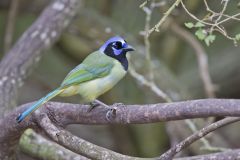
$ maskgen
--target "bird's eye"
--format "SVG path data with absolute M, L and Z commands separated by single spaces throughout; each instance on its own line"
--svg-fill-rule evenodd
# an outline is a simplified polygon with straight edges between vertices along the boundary
M 112 44 L 115 49 L 121 49 L 122 47 L 122 43 L 120 42 L 115 42 Z

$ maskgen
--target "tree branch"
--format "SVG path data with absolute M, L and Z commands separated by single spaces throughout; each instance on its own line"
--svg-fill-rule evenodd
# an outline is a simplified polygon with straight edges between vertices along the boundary
M 3 59 L 0 64 L 0 116 L 4 115 L 5 111 L 17 106 L 16 105 L 17 90 L 23 83 L 23 81 L 31 70 L 32 70 L 32 66 L 38 62 L 41 56 L 42 51 L 48 49 L 58 38 L 64 29 L 66 28 L 70 21 L 76 13 L 79 7 L 80 1 L 76 0 L 55 0 L 44 10 L 40 16 L 32 25 L 21 37 L 10 51 L 6 55 Z
M 26 153 L 33 155 L 38 158 L 42 158 L 42 156 L 38 156 L 39 150 L 44 147 L 45 152 L 47 150 L 52 152 L 50 153 L 56 154 L 56 156 L 58 156 L 60 150 L 61 156 L 58 158 L 62 158 L 67 159 L 69 156 L 69 159 L 73 159 L 73 157 L 77 159 L 88 159 L 84 157 L 67 150 L 61 146 L 58 145 L 51 141 L 50 141 L 39 135 L 31 129 L 27 129 L 21 137 L 20 142 L 20 149 Z M 237 150 L 232 150 L 218 153 L 202 155 L 190 157 L 177 158 L 173 160 L 190 160 L 205 159 L 205 160 L 209 159 L 213 160 L 226 159 L 236 159 L 239 157 L 240 151 L 239 149 L 235 149 Z M 43 155 L 46 160 L 47 160 L 51 158 L 49 154 L 49 156 L 45 154 Z M 37 149 L 32 149 L 33 148 L 35 148 Z M 31 148 L 31 149 L 27 149 L 30 148 Z
M 191 118 L 200 118 L 212 116 L 231 116 L 235 117 L 240 116 L 240 100 L 228 99 L 202 99 L 200 100 L 193 100 L 180 102 L 168 103 L 164 103 L 144 105 L 113 105 L 110 109 L 99 106 L 90 112 L 88 112 L 89 106 L 85 105 L 53 102 L 50 102 L 34 112 L 28 119 L 19 124 L 15 120 L 18 114 L 33 104 L 31 103 L 25 104 L 17 108 L 7 115 L 7 116 L 0 119 L 0 127 L 2 131 L 0 133 L 0 148 L 4 148 L 4 146 L 8 146 L 16 144 L 20 136 L 24 130 L 30 127 L 33 128 L 38 128 L 40 123 L 43 115 L 47 115 L 49 118 L 56 126 L 63 127 L 70 124 L 126 124 L 147 123 L 151 123 L 163 121 L 178 120 L 186 119 Z M 113 107 L 116 109 L 116 115 L 109 121 L 106 117 L 110 112 L 114 110 Z
M 123 159 L 128 160 L 140 160 L 143 158 L 132 157 L 120 154 L 110 150 L 96 145 L 86 141 L 78 137 L 73 135 L 69 132 L 63 129 L 61 129 L 55 126 L 51 121 L 46 114 L 44 116 L 43 114 L 39 120 L 40 125 L 51 138 L 58 143 L 73 151 L 89 158 L 92 159 L 100 160 L 105 159 L 112 159 L 119 160 Z
M 186 157 L 174 159 L 175 160 L 239 160 L 240 153 L 240 149 L 234 149 L 236 150 L 232 150 L 218 153 L 210 154 L 195 156 L 190 157 Z
M 27 129 L 23 134 L 20 139 L 19 146 L 21 150 L 22 151 L 36 158 L 38 158 L 46 160 L 51 160 L 55 159 L 62 160 L 88 160 L 88 158 L 81 156 L 59 145 L 58 144 L 46 139 L 40 135 L 39 135 L 31 129 Z
M 32 25 L 20 38 L 14 46 L 5 56 L 0 63 L 0 115 L 1 117 L 5 116 L 5 112 L 16 106 L 16 102 L 18 89 L 23 83 L 23 81 L 32 69 L 33 65 L 37 63 L 42 55 L 41 52 L 47 49 L 55 42 L 77 12 L 79 8 L 81 1 L 77 0 L 55 0 L 47 6 L 39 17 Z M 8 126 L 11 132 L 9 133 L 17 132 L 17 135 L 11 134 L 12 142 L 7 139 L 1 139 L 0 148 L 0 159 L 10 159 L 14 155 L 13 153 L 14 147 L 9 147 L 14 145 L 18 139 L 22 130 L 18 131 L 19 126 L 15 124 L 14 120 L 11 120 L 6 117 L 7 123 L 11 121 L 13 126 Z M 0 133 L 0 137 L 4 136 L 9 137 L 9 135 L 4 135 L 7 131 L 3 133 Z M 6 121 L 2 122 L 1 120 L 1 125 L 5 125 Z M 37 126 L 30 123 L 24 126 L 30 126 L 28 125 Z
M 209 126 L 205 127 L 188 137 L 184 140 L 178 144 L 169 149 L 169 150 L 160 156 L 160 159 L 162 160 L 166 160 L 171 159 L 178 153 L 182 150 L 187 147 L 194 142 L 198 140 L 211 132 L 212 132 L 217 129 L 226 125 L 236 122 L 240 120 L 240 117 L 229 117 L 211 124 Z
M 4 140 L 7 142 L 11 139 L 19 137 L 24 130 L 29 127 L 36 127 L 37 123 L 37 119 L 42 113 L 46 113 L 50 119 L 54 122 L 59 126 L 65 126 L 69 124 L 110 124 L 108 123 L 123 124 L 150 123 L 164 121 L 179 120 L 191 118 L 200 118 L 214 116 L 231 116 L 235 117 L 240 116 L 240 100 L 228 99 L 202 99 L 200 100 L 194 100 L 170 103 L 164 103 L 144 105 L 124 105 L 116 107 L 116 117 L 110 121 L 106 120 L 106 116 L 109 111 L 109 109 L 100 106 L 88 113 L 89 106 L 85 105 L 53 102 L 49 102 L 39 109 L 28 119 L 19 124 L 15 120 L 19 113 L 20 113 L 27 108 L 32 105 L 32 103 L 24 104 L 8 114 L 5 118 L 0 118 L 0 128 L 3 130 L 0 133 L 0 145 L 3 144 Z
M 166 19 L 172 12 L 179 4 L 182 0 L 176 0 L 172 6 L 166 11 L 160 21 L 152 28 L 148 31 L 148 36 L 154 31 L 160 32 L 159 31 L 160 26 L 164 23 Z

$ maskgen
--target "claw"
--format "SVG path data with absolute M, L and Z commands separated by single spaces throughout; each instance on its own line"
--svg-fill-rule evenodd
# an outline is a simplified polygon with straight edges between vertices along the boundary
M 90 106 L 87 111 L 88 113 L 92 111 L 95 107 L 99 106 L 99 104 L 95 102 L 90 102 Z

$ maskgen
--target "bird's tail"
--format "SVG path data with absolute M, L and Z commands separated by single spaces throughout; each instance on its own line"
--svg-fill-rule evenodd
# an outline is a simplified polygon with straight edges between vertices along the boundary
M 34 104 L 22 113 L 16 118 L 17 122 L 20 123 L 22 121 L 29 115 L 34 111 L 37 109 L 42 105 L 62 92 L 64 90 L 60 88 L 58 88 L 53 91 L 49 93 L 44 97 L 39 100 Z

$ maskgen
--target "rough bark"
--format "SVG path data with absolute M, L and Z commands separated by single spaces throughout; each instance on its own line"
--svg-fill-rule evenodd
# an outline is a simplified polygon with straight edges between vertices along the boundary
M 51 131 L 52 127 L 48 125 L 50 128 L 44 128 L 43 122 L 42 120 L 44 116 L 48 117 L 53 126 L 64 127 L 69 124 L 114 124 L 112 123 L 121 124 L 152 123 L 161 121 L 180 120 L 190 118 L 199 118 L 213 116 L 240 116 L 240 100 L 228 99 L 203 99 L 201 100 L 193 100 L 180 102 L 143 105 L 125 105 L 121 104 L 114 105 L 110 108 L 98 107 L 88 113 L 89 106 L 85 105 L 53 102 L 48 103 L 35 112 L 29 118 L 18 124 L 15 119 L 19 113 L 20 113 L 32 104 L 31 103 L 20 106 L 5 117 L 0 120 L 0 126 L 2 130 L 0 133 L 0 140 L 1 148 L 9 148 L 9 146 L 14 146 L 17 142 L 20 136 L 26 128 L 39 128 L 40 125 L 47 133 Z M 67 137 L 71 137 L 61 129 L 60 132 L 53 135 L 49 134 L 51 138 L 63 145 L 66 146 L 70 140 L 77 139 L 77 137 L 68 140 L 64 139 L 58 139 L 58 135 Z M 72 150 L 76 151 L 76 148 Z
M 18 124 L 15 119 L 19 113 L 20 113 L 33 103 L 26 104 L 19 107 L 0 120 L 0 126 L 2 130 L 0 133 L 0 142 L 1 148 L 17 143 L 17 141 L 20 136 L 25 129 L 31 127 L 38 127 L 38 123 L 37 119 L 44 113 L 47 114 L 51 121 L 57 124 L 57 126 L 61 126 L 63 127 L 69 124 L 105 124 L 116 123 L 120 124 L 149 123 L 164 121 L 187 119 L 188 118 L 199 118 L 213 116 L 240 116 L 240 100 L 228 99 L 204 99 L 200 100 L 195 100 L 171 103 L 163 103 L 148 105 L 123 105 L 116 107 L 116 113 L 115 117 L 110 117 L 111 121 L 109 121 L 105 116 L 113 111 L 107 108 L 99 107 L 96 108 L 89 113 L 87 113 L 89 106 L 77 104 L 60 103 L 56 102 L 50 102 L 45 105 L 34 113 L 30 118 L 23 121 L 22 123 Z
M 88 160 L 88 158 L 84 157 L 73 152 L 47 139 L 40 135 L 39 135 L 31 129 L 27 129 L 21 137 L 20 139 L 19 146 L 21 150 L 22 151 L 27 154 L 32 155 L 33 157 L 42 159 L 47 160 L 74 160 Z
M 240 158 L 240 149 L 235 149 L 237 150 L 232 150 L 224 152 L 217 153 L 204 155 L 189 157 L 180 158 L 174 159 L 177 160 L 239 160 Z

